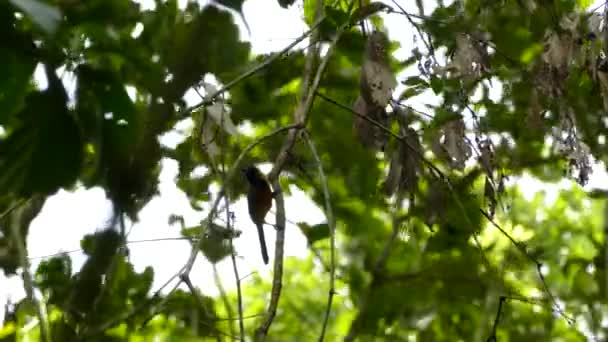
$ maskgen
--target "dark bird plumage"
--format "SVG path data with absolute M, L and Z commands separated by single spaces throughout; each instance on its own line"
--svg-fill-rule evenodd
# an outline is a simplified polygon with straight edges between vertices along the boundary
M 265 217 L 272 206 L 273 193 L 270 186 L 269 182 L 259 169 L 254 166 L 250 166 L 242 170 L 249 184 L 249 189 L 247 197 L 248 201 L 248 207 L 250 218 L 257 227 L 261 250 L 264 263 L 268 265 L 268 257 L 263 228 L 265 221 Z

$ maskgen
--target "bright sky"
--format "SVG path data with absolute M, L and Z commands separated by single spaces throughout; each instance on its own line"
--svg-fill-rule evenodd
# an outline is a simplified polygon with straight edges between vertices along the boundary
M 41 213 L 32 223 L 28 237 L 28 252 L 33 259 L 31 269 L 33 273 L 41 259 L 35 257 L 79 249 L 82 236 L 103 228 L 110 214 L 111 206 L 102 189 L 96 188 L 90 190 L 80 189 L 74 192 L 61 191 L 48 199 Z M 282 9 L 275 0 L 247 0 L 244 5 L 245 16 L 251 30 L 250 38 L 239 17 L 235 17 L 241 28 L 242 40 L 250 39 L 254 54 L 280 50 L 302 34 L 307 29 L 301 18 L 302 8 L 301 0 L 289 9 Z M 140 221 L 134 225 L 128 237 L 129 241 L 180 236 L 180 226 L 167 224 L 170 214 L 183 215 L 187 225 L 196 225 L 205 215 L 192 210 L 186 197 L 175 185 L 174 179 L 177 174 L 177 162 L 170 160 L 165 160 L 160 178 L 160 196 L 152 200 L 140 213 Z M 186 241 L 161 241 L 129 244 L 131 259 L 137 271 L 141 271 L 147 266 L 153 266 L 155 271 L 154 290 L 180 269 L 188 258 L 190 247 Z M 267 267 L 262 263 L 255 229 L 247 214 L 245 201 L 241 199 L 231 207 L 236 215 L 236 228 L 243 232 L 240 238 L 235 240 L 239 272 L 242 276 L 254 271 L 260 272 L 262 276 L 269 277 L 274 254 L 275 231 L 272 227 L 265 228 L 271 263 Z M 313 224 L 324 221 L 324 214 L 301 191 L 294 191 L 292 196 L 286 198 L 286 208 L 298 208 L 298 211 L 287 211 L 288 220 L 293 222 L 306 221 Z M 384 15 L 390 38 L 401 42 L 401 48 L 395 56 L 401 59 L 409 57 L 413 44 L 414 31 L 402 15 Z M 200 255 L 191 274 L 192 282 L 207 295 L 216 295 L 218 291 L 213 281 L 212 266 Z M 287 225 L 285 256 L 303 257 L 308 255 L 305 238 L 294 225 Z M 0 274 L 0 310 L 8 297 L 14 302 L 25 296 L 20 277 L 6 278 Z M 526 195 L 531 196 L 539 190 L 546 189 L 555 197 L 557 189 L 570 186 L 571 182 L 565 180 L 557 186 L 547 186 L 529 178 L 518 180 L 520 185 L 525 184 Z M 218 264 L 218 269 L 224 281 L 223 285 L 230 291 L 235 285 L 230 259 Z M 597 167 L 587 188 L 606 188 L 608 177 L 601 167 Z M 418 109 L 425 110 L 424 103 L 437 103 L 437 98 L 428 94 L 409 103 Z M 162 138 L 163 143 L 173 146 L 185 137 L 173 131 Z M 81 252 L 71 253 L 74 270 L 78 270 L 85 260 Z M 411 1 L 399 1 L 406 10 L 416 12 L 415 3 Z M 186 100 L 190 105 L 199 101 L 199 96 L 192 92 L 187 94 Z M 68 90 L 74 90 L 74 80 L 68 76 L 64 81 Z M 44 76 L 38 71 L 36 77 L 42 87 L 45 83 Z M 145 0 L 141 2 L 146 7 L 153 6 L 153 1 Z M 271 165 L 264 165 L 263 171 L 268 172 Z M 273 214 L 266 218 L 273 223 Z M 188 1 L 182 0 L 179 5 L 184 5 Z M 401 81 L 406 75 L 398 75 Z M 427 14 L 432 10 L 428 6 Z

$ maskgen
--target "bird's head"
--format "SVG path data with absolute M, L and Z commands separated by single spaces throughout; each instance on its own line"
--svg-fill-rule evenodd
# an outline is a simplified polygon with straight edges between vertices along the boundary
M 259 182 L 264 180 L 264 177 L 261 171 L 256 167 L 252 165 L 241 170 L 244 174 L 247 179 L 251 184 L 255 184 Z

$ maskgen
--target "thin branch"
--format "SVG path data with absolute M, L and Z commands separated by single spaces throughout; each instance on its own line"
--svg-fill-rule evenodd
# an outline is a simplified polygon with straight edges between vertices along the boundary
M 189 237 L 181 237 L 177 237 L 157 238 L 149 239 L 133 240 L 125 242 L 127 245 L 132 244 L 144 243 L 151 242 L 177 241 L 187 240 L 190 241 L 197 240 Z M 44 255 L 31 257 L 27 258 L 30 260 L 45 259 L 68 254 L 76 253 L 84 251 L 81 249 L 75 249 L 71 250 L 65 251 Z
M 190 279 L 189 275 L 181 275 L 180 280 L 185 283 L 197 303 L 198 306 L 202 309 L 205 316 L 203 320 L 199 320 L 199 324 L 200 323 L 208 327 L 212 331 L 216 334 L 223 335 L 232 338 L 233 340 L 237 340 L 244 341 L 244 339 L 240 339 L 230 334 L 224 332 L 220 330 L 212 324 L 207 321 L 211 320 L 215 321 L 204 303 L 204 300 L 200 294 L 196 289 L 192 283 Z
M 391 0 L 402 12 L 410 23 L 416 30 L 421 39 L 425 45 L 435 64 L 438 64 L 436 59 L 434 55 L 435 50 L 431 40 L 429 36 L 428 38 L 428 43 L 427 40 L 426 40 L 421 28 L 420 29 L 420 25 L 413 21 L 412 17 L 413 17 L 410 13 L 406 12 L 395 0 Z
M 234 249 L 233 240 L 233 235 L 231 235 L 230 244 L 232 249 L 231 254 L 231 261 L 237 287 L 237 294 L 239 325 L 239 332 L 241 341 L 245 341 L 245 333 L 243 315 L 243 301 L 242 296 L 241 281 L 238 270 L 236 259 L 236 254 Z M 225 196 L 226 217 L 228 229 L 231 229 L 231 223 L 229 207 L 229 200 L 228 196 Z
M 182 283 L 181 279 L 174 284 L 174 285 L 162 299 L 155 305 L 154 309 L 142 323 L 140 327 L 141 328 L 145 327 L 149 321 L 153 318 L 159 313 L 161 312 L 165 305 L 171 297 L 171 296 L 178 288 Z M 160 288 L 150 300 L 149 302 L 152 303 L 154 299 L 160 298 Z M 166 282 L 163 286 L 164 287 L 170 283 L 174 279 L 179 275 L 179 273 L 173 276 L 172 276 L 170 280 Z M 143 305 L 142 308 L 146 308 Z
M 575 322 L 575 319 L 567 315 L 559 305 L 556 300 L 549 288 L 545 278 L 542 272 L 542 263 L 535 257 L 530 254 L 522 244 L 518 242 L 497 223 L 496 223 L 488 213 L 482 209 L 479 210 L 485 218 L 497 229 L 506 237 L 507 237 L 514 246 L 528 259 L 535 264 L 537 273 L 544 290 L 547 294 L 554 307 L 554 310 L 558 313 L 571 325 Z
M 17 211 L 9 224 L 11 230 L 11 234 L 16 247 L 20 265 L 22 269 L 22 273 L 24 288 L 28 301 L 35 306 L 40 325 L 40 334 L 42 341 L 51 342 L 51 335 L 49 329 L 45 307 L 43 302 L 36 299 L 34 292 L 34 284 L 32 275 L 30 271 L 30 266 L 25 245 L 25 239 L 21 234 L 21 227 L 24 213 L 20 205 L 30 204 L 31 206 L 35 206 L 31 200 L 20 200 L 0 216 L 0 220 L 14 211 L 18 208 L 22 210 Z
M 243 317 L 242 291 L 236 259 L 236 254 L 233 242 L 234 235 L 232 233 L 230 237 L 231 254 L 231 261 L 237 287 L 237 296 L 239 324 L 239 334 L 241 342 L 245 340 L 245 333 Z M 225 147 L 226 143 L 225 134 L 221 134 L 220 138 L 220 147 L 222 151 L 221 156 L 221 175 L 222 183 L 226 188 L 227 182 L 225 156 Z M 226 226 L 229 231 L 233 228 L 231 224 L 233 220 L 231 219 L 229 194 L 226 192 L 224 197 L 225 203 Z M 224 124 L 224 110 L 222 110 L 222 127 Z
M 386 278 L 382 273 L 394 243 L 397 238 L 401 224 L 396 217 L 398 213 L 394 212 L 393 216 L 392 229 L 391 235 L 387 239 L 382 250 L 375 263 L 372 272 L 372 280 L 365 297 L 363 298 L 361 306 L 357 315 L 352 321 L 347 335 L 344 339 L 345 342 L 353 342 L 359 333 L 360 322 L 363 318 L 363 313 L 367 311 L 373 293 L 382 283 L 381 279 Z M 395 209 L 403 201 L 400 195 L 395 200 Z
M 234 250 L 231 254 L 231 260 L 235 277 L 235 280 L 237 287 L 238 314 L 239 332 L 241 340 L 244 341 L 245 339 L 245 333 L 243 315 L 243 305 L 241 285 L 241 280 L 239 276 Z
M 603 222 L 604 244 L 604 261 L 605 285 L 605 289 L 608 289 L 608 270 L 608 256 L 608 203 L 605 203 L 604 206 Z M 604 291 L 606 292 L 606 299 L 608 303 L 608 291 Z
M 395 9 L 387 5 L 388 13 L 391 13 L 403 15 L 421 20 L 439 23 L 445 24 L 448 22 L 447 21 L 439 19 L 434 18 L 430 16 L 422 15 L 399 10 L 395 10 Z M 452 19 L 455 17 L 450 17 L 452 18 L 448 18 L 448 19 Z
M 285 54 L 303 40 L 314 32 L 318 28 L 325 18 L 325 16 L 323 16 L 306 32 L 282 50 L 268 58 L 256 66 L 235 78 L 235 79 L 229 82 L 221 88 L 216 91 L 212 94 L 206 97 L 206 99 L 195 105 L 186 109 L 183 116 L 187 115 L 193 111 L 203 106 L 212 104 L 215 100 L 218 97 L 235 85 L 253 75 L 257 72 L 263 69 Z
M 337 43 L 348 24 L 343 24 L 337 31 L 330 45 L 317 70 L 315 77 L 306 96 L 296 109 L 294 115 L 295 121 L 300 124 L 300 129 L 304 128 L 308 119 L 310 110 L 315 99 L 320 82 L 329 60 L 335 49 Z M 294 144 L 299 130 L 295 130 L 290 132 L 283 147 L 276 160 L 273 168 L 269 174 L 269 178 L 271 181 L 277 178 L 284 165 L 288 158 L 288 155 Z
M 285 141 L 274 163 L 274 165 L 268 177 L 278 195 L 275 198 L 277 210 L 276 220 L 277 232 L 275 246 L 275 251 L 274 270 L 271 294 L 271 298 L 266 316 L 259 327 L 256 332 L 256 338 L 259 342 L 265 340 L 266 336 L 276 314 L 277 309 L 282 287 L 283 263 L 286 218 L 283 194 L 280 190 L 279 175 L 288 158 L 290 152 L 294 145 L 300 130 L 304 128 L 307 122 L 314 99 L 322 77 L 339 39 L 346 28 L 350 24 L 346 23 L 341 26 L 337 31 L 325 55 L 321 61 L 317 69 L 316 74 L 309 89 L 307 86 L 307 82 L 313 70 L 305 70 L 304 79 L 301 92 L 302 96 L 300 102 L 296 108 L 293 115 L 295 123 L 300 125 L 299 129 L 291 131 Z M 316 59 L 315 52 L 317 48 L 310 50 L 307 56 L 307 60 Z M 354 4 L 352 1 L 349 12 Z
M 256 341 L 264 341 L 275 316 L 282 289 L 283 261 L 284 253 L 285 229 L 285 207 L 283 194 L 280 190 L 275 197 L 276 207 L 276 225 L 277 231 L 276 235 L 274 260 L 273 277 L 270 302 L 261 324 L 256 331 Z M 278 180 L 273 185 L 274 189 L 279 189 Z
M 307 131 L 303 131 L 304 138 L 307 143 L 317 165 L 325 202 L 325 212 L 330 232 L 330 278 L 328 298 L 321 333 L 319 337 L 319 341 L 324 341 L 326 330 L 329 319 L 334 293 L 335 295 L 335 247 L 336 241 L 335 230 L 335 219 L 333 213 L 328 182 L 318 153 L 310 135 Z
M 23 199 L 22 199 L 18 201 L 11 206 L 1 214 L 0 215 L 0 221 L 10 214 L 15 210 L 27 202 L 29 200 Z
M 172 276 L 162 285 L 157 289 L 151 297 L 146 300 L 142 301 L 139 305 L 134 307 L 130 310 L 107 321 L 102 323 L 98 326 L 85 331 L 82 335 L 82 340 L 86 340 L 90 337 L 100 334 L 118 324 L 131 318 L 153 304 L 154 301 L 160 297 L 161 291 L 169 285 L 174 280 L 179 277 L 180 273 L 178 272 Z M 168 298 L 182 282 L 179 280 L 174 287 L 164 298 Z M 157 313 L 153 313 L 144 321 L 141 326 L 144 327 L 147 323 Z
M 207 318 L 211 318 L 211 315 L 204 303 L 204 300 L 196 289 L 192 283 L 190 278 L 189 275 L 185 275 L 181 274 L 180 277 L 181 282 L 185 283 L 197 303 L 197 304 L 203 311 L 203 312 Z
M 220 297 L 224 305 L 228 318 L 222 319 L 218 318 L 214 319 L 219 322 L 220 321 L 228 321 L 227 324 L 229 325 L 230 333 L 231 335 L 235 336 L 236 332 L 234 328 L 234 324 L 231 322 L 234 320 L 242 321 L 244 318 L 240 315 L 236 319 L 232 318 L 233 316 L 233 311 L 229 301 L 228 296 L 224 287 L 216 265 L 217 264 L 212 264 L 215 284 L 220 294 Z
M 497 311 L 497 313 L 493 324 L 492 333 L 488 338 L 486 341 L 489 342 L 497 342 L 497 335 L 496 337 L 497 330 L 501 315 L 503 305 L 506 300 L 506 296 L 500 296 Z

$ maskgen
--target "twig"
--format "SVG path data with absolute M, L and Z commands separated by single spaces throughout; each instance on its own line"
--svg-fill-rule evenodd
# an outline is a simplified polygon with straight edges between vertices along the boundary
M 412 15 L 404 10 L 395 0 L 391 0 L 402 12 L 410 23 L 416 30 L 421 39 L 425 45 L 435 64 L 438 64 L 436 59 L 434 55 L 434 47 L 432 43 L 432 41 L 429 36 L 428 43 L 424 36 L 420 27 L 417 23 L 413 21 L 412 16 Z
M 212 330 L 216 334 L 223 335 L 232 338 L 233 340 L 237 340 L 244 341 L 244 339 L 240 339 L 230 334 L 224 332 L 220 330 L 212 324 L 207 321 L 213 320 L 212 314 L 208 311 L 203 299 L 192 283 L 188 275 L 180 275 L 180 280 L 185 283 L 197 303 L 198 306 L 202 309 L 205 316 L 203 320 L 198 321 Z
M 359 333 L 359 328 L 363 313 L 367 311 L 372 294 L 376 289 L 378 287 L 382 285 L 381 279 L 385 278 L 382 274 L 387 260 L 390 254 L 393 245 L 398 235 L 401 224 L 397 218 L 396 219 L 397 213 L 396 211 L 393 216 L 392 229 L 393 227 L 391 234 L 385 242 L 384 246 L 374 265 L 372 272 L 372 279 L 366 294 L 362 301 L 361 307 L 357 315 L 351 323 L 347 336 L 344 339 L 345 342 L 353 342 Z M 402 200 L 401 196 L 397 196 L 395 200 L 395 208 L 401 204 Z
M 231 254 L 231 261 L 237 287 L 237 296 L 239 324 L 239 334 L 241 342 L 245 340 L 245 333 L 243 317 L 242 292 L 236 259 L 235 251 L 233 241 L 234 236 L 232 233 L 230 237 Z M 225 134 L 220 134 L 220 147 L 222 151 L 221 158 L 221 177 L 223 186 L 226 187 L 228 183 L 227 182 L 225 155 Z M 224 197 L 225 202 L 226 228 L 230 231 L 232 228 L 231 222 L 232 223 L 230 211 L 230 200 L 229 195 L 227 192 Z M 222 109 L 221 123 L 222 127 L 224 124 L 224 112 Z
M 172 281 L 179 277 L 180 273 L 178 272 L 172 276 L 162 285 L 158 288 L 152 296 L 138 305 L 130 310 L 107 321 L 94 328 L 89 329 L 82 334 L 82 339 L 85 340 L 89 337 L 102 333 L 106 330 L 121 322 L 126 321 L 153 303 L 155 299 L 158 299 L 162 290 L 168 286 Z M 181 280 L 176 283 L 176 284 L 172 290 L 164 297 L 164 301 L 161 301 L 162 304 L 177 288 L 181 284 Z M 152 313 L 149 318 L 144 321 L 141 326 L 145 326 L 147 323 L 156 313 Z M 159 302 L 159 307 L 162 306 Z
M 285 141 L 274 163 L 273 168 L 269 174 L 268 177 L 275 190 L 279 190 L 275 198 L 277 210 L 276 220 L 277 232 L 275 246 L 275 251 L 274 270 L 271 294 L 271 298 L 267 313 L 260 326 L 256 331 L 256 338 L 259 342 L 265 340 L 266 336 L 275 316 L 282 287 L 283 263 L 283 254 L 285 235 L 285 228 L 286 222 L 284 200 L 282 193 L 280 190 L 279 175 L 288 157 L 291 150 L 295 144 L 299 131 L 306 125 L 320 81 L 338 41 L 345 29 L 350 23 L 345 23 L 337 31 L 325 55 L 321 61 L 317 70 L 312 84 L 308 88 L 308 83 L 313 70 L 305 68 L 301 92 L 302 99 L 296 108 L 293 115 L 295 123 L 300 125 L 299 129 L 291 131 Z M 314 60 L 318 51 L 316 46 L 307 53 L 307 60 Z M 350 7 L 349 12 L 354 4 L 353 0 Z
M 224 287 L 215 263 L 211 266 L 213 267 L 214 280 L 220 294 L 220 297 L 224 305 L 227 314 L 229 318 L 222 319 L 218 318 L 214 319 L 217 321 L 228 321 L 227 324 L 229 325 L 230 333 L 231 335 L 235 336 L 236 334 L 233 323 L 230 321 L 236 320 L 241 322 L 244 318 L 240 316 L 235 319 L 231 317 L 233 317 L 233 311 L 229 301 L 228 296 Z
M 541 262 L 536 258 L 530 254 L 522 244 L 518 242 L 497 223 L 496 223 L 488 213 L 482 209 L 479 210 L 485 218 L 497 229 L 506 237 L 507 237 L 514 246 L 528 259 L 535 264 L 537 273 L 544 290 L 547 294 L 552 304 L 555 311 L 566 320 L 568 324 L 572 325 L 575 321 L 575 319 L 567 315 L 560 307 L 548 286 L 545 278 L 541 271 L 543 266 Z
M 194 286 L 191 281 L 189 275 L 182 274 L 180 277 L 181 282 L 185 283 L 197 303 L 198 306 L 202 309 L 204 314 L 205 314 L 206 318 L 211 318 L 211 315 L 204 303 L 204 300 Z
M 11 213 L 22 205 L 26 203 L 29 200 L 23 199 L 21 200 L 20 200 L 15 203 L 1 214 L 0 215 L 0 221 L 2 220 Z
M 488 338 L 486 341 L 489 342 L 497 342 L 497 335 L 496 337 L 497 330 L 501 315 L 503 304 L 506 300 L 506 296 L 500 296 L 499 301 L 497 312 L 495 319 L 493 324 L 492 333 Z
M 325 212 L 328 223 L 330 234 L 330 278 L 328 298 L 321 333 L 319 337 L 319 341 L 323 341 L 324 339 L 331 309 L 334 293 L 335 295 L 335 246 L 336 242 L 335 235 L 335 219 L 334 219 L 328 182 L 319 156 L 315 146 L 309 133 L 304 130 L 303 135 L 310 149 L 314 159 L 317 164 L 320 179 L 325 201 Z
M 608 203 L 605 203 L 604 206 L 603 223 L 604 243 L 604 265 L 605 269 L 608 269 L 608 214 Z M 605 289 L 608 289 L 608 271 L 604 271 L 605 275 Z M 608 302 L 608 291 L 606 291 L 606 299 Z
M 241 340 L 244 341 L 245 339 L 245 333 L 243 315 L 243 305 L 241 285 L 241 280 L 239 276 L 234 250 L 231 254 L 231 260 L 235 277 L 237 288 L 238 313 L 239 332 Z
M 177 282 L 176 282 L 169 292 L 160 300 L 158 304 L 155 305 L 155 308 L 141 324 L 141 328 L 145 327 L 150 320 L 159 313 L 161 312 L 164 306 L 171 297 L 171 296 L 178 288 L 182 283 L 181 279 Z M 151 304 L 153 300 L 160 297 L 160 288 L 149 301 Z M 167 286 L 169 283 L 179 275 L 179 273 L 171 277 L 171 279 L 164 284 L 163 287 Z M 143 304 L 141 307 L 142 308 L 146 307 Z
M 447 23 L 445 20 L 437 19 L 430 16 L 416 14 L 394 9 L 387 5 L 388 9 L 388 13 L 393 13 L 397 14 L 404 15 L 421 20 L 445 24 Z M 448 19 L 452 19 L 454 17 L 452 17 Z
M 236 256 L 233 243 L 233 235 L 231 235 L 230 243 L 231 245 L 231 261 L 237 287 L 237 294 L 239 325 L 239 332 L 241 341 L 245 341 L 245 333 L 243 317 L 243 305 L 241 284 L 241 280 L 239 274 L 236 260 Z M 225 196 L 226 217 L 227 223 L 227 228 L 231 229 L 231 223 L 229 207 L 229 200 L 228 196 Z
M 147 239 L 135 240 L 127 241 L 126 244 L 134 244 L 152 242 L 175 241 L 189 240 L 191 241 L 195 239 L 188 237 L 181 237 L 175 237 L 159 238 Z M 72 250 L 64 251 L 40 256 L 28 257 L 29 260 L 44 259 L 50 258 L 67 254 L 77 253 L 83 251 L 82 249 L 74 249 Z
M 199 103 L 188 108 L 184 112 L 184 116 L 195 110 L 203 106 L 212 104 L 215 99 L 238 83 L 251 76 L 262 69 L 263 69 L 272 63 L 277 59 L 282 56 L 311 34 L 318 28 L 325 18 L 325 16 L 323 16 L 306 32 L 282 50 L 268 58 L 256 66 L 237 77 L 210 95 L 204 100 Z

